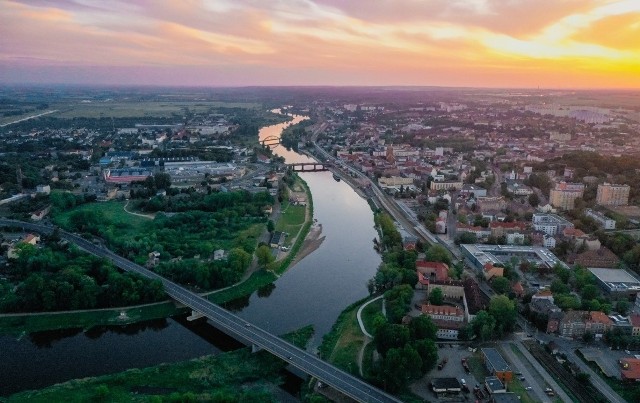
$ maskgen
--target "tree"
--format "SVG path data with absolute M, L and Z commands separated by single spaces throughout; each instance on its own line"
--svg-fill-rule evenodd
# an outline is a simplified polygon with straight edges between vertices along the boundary
M 516 323 L 516 318 L 517 314 L 515 305 L 506 295 L 499 295 L 492 298 L 489 305 L 489 312 L 496 322 L 496 329 L 499 335 L 501 335 L 513 329 Z
M 392 324 L 386 323 L 379 327 L 374 337 L 374 341 L 376 344 L 376 349 L 380 354 L 385 355 L 390 349 L 402 347 L 410 341 L 410 331 L 406 326 L 398 324 Z
M 438 359 L 438 352 L 437 347 L 432 339 L 424 339 L 413 342 L 413 347 L 416 351 L 420 357 L 422 361 L 422 374 L 426 373 L 435 367 Z
M 451 257 L 447 249 L 442 246 L 438 244 L 433 244 L 427 251 L 425 257 L 427 261 L 442 262 L 448 265 L 451 264 Z
M 476 336 L 482 341 L 487 341 L 493 337 L 496 324 L 495 318 L 486 311 L 480 310 L 476 315 L 469 325 L 466 330 L 466 336 L 469 338 Z
M 409 324 L 410 333 L 413 340 L 421 340 L 425 339 L 434 340 L 436 339 L 437 328 L 429 316 L 422 315 L 415 318 L 413 318 Z
M 594 299 L 598 296 L 599 292 L 597 287 L 595 285 L 589 284 L 583 287 L 581 291 L 581 295 L 584 300 L 590 300 Z
M 442 305 L 443 301 L 443 293 L 441 288 L 437 287 L 432 290 L 429 295 L 429 302 L 433 305 Z
M 161 172 L 159 172 L 154 174 L 153 178 L 153 182 L 156 189 L 162 189 L 166 190 L 170 188 L 171 186 L 171 178 L 169 174 Z
M 274 261 L 275 259 L 269 247 L 265 245 L 261 245 L 263 246 L 258 247 L 256 251 L 256 256 L 258 260 L 258 264 L 262 265 L 260 266 L 265 266 Z
M 531 206 L 534 207 L 538 206 L 538 205 L 540 202 L 539 196 L 535 192 L 531 194 L 530 194 L 528 198 L 528 201 Z
M 624 300 L 620 300 L 616 302 L 615 306 L 615 310 L 622 315 L 626 315 L 627 312 L 629 308 L 629 302 Z
M 272 233 L 275 229 L 275 225 L 273 221 L 272 220 L 268 220 L 267 224 L 267 228 L 268 232 Z
M 508 279 L 504 277 L 498 277 L 494 279 L 493 278 L 492 285 L 493 289 L 499 294 L 507 294 L 510 289 L 510 283 Z

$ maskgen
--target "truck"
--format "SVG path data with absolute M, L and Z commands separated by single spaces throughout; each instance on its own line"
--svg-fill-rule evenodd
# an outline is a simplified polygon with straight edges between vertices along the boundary
M 461 363 L 466 373 L 470 373 L 470 369 L 468 364 L 466 358 L 462 358 L 461 361 Z

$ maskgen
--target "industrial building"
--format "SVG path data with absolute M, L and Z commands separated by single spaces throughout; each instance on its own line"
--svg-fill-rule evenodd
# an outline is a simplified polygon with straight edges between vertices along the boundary
M 510 382 L 513 377 L 513 373 L 510 367 L 504 359 L 496 349 L 492 348 L 482 348 L 481 350 L 484 363 L 490 373 L 502 382 Z

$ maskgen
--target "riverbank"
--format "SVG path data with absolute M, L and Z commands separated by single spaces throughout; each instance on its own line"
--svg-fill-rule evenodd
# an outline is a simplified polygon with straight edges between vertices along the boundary
M 54 312 L 42 312 L 18 314 L 0 314 L 0 334 L 14 334 L 18 335 L 50 330 L 57 330 L 71 328 L 81 328 L 85 330 L 98 326 L 116 326 L 125 325 L 188 313 L 186 308 L 177 306 L 173 301 L 163 301 L 157 303 L 123 307 L 86 310 Z M 313 202 L 308 185 L 299 176 L 295 182 L 304 189 L 308 202 L 305 208 L 304 221 L 299 224 L 300 229 L 293 241 L 293 246 L 283 259 L 274 263 L 270 270 L 260 269 L 254 269 L 238 283 L 222 289 L 208 292 L 202 294 L 214 303 L 223 304 L 239 298 L 245 297 L 274 282 L 281 275 L 308 255 L 320 247 L 325 237 L 319 238 L 321 231 L 321 225 L 313 226 Z
M 24 402 L 93 401 L 248 401 L 274 402 L 294 399 L 279 387 L 283 385 L 283 372 L 287 364 L 264 350 L 253 354 L 250 348 L 246 348 L 213 356 L 207 356 L 184 362 L 160 365 L 142 369 L 133 369 L 110 375 L 74 380 L 35 391 L 20 392 L 7 398 L 6 402 Z M 313 334 L 313 328 L 308 326 L 282 337 L 301 348 L 305 348 Z

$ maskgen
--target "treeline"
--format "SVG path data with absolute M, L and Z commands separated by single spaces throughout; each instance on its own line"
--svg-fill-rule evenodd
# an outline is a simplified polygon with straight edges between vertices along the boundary
M 26 244 L 19 246 L 19 258 L 11 261 L 5 270 L 11 281 L 0 281 L 0 311 L 5 313 L 14 312 L 34 312 L 85 309 L 116 307 L 160 301 L 166 297 L 161 281 L 145 279 L 136 274 L 120 272 L 108 261 L 94 257 L 80 251 L 74 247 L 61 246 L 52 239 L 50 246 L 36 249 L 33 245 Z
M 196 210 L 211 212 L 217 212 L 224 211 L 226 216 L 249 216 L 256 217 L 263 216 L 263 210 L 265 206 L 273 204 L 275 198 L 266 192 L 262 192 L 254 194 L 244 191 L 238 191 L 234 192 L 213 192 L 209 194 L 193 193 L 187 195 L 183 194 L 179 194 L 163 196 L 156 196 L 148 200 L 143 200 L 138 203 L 138 208 L 144 211 L 153 212 L 180 212 Z
M 308 127 L 312 126 L 315 122 L 309 119 L 310 120 L 305 120 L 293 126 L 286 128 L 283 132 L 281 138 L 281 142 L 285 147 L 290 148 L 297 152 L 298 148 L 298 144 L 302 139 L 306 137 Z

